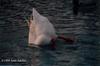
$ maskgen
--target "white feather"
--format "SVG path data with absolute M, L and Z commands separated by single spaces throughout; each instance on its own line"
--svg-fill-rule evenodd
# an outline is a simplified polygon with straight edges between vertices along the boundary
M 53 26 L 53 24 L 51 24 L 49 20 L 45 17 L 39 14 L 36 10 L 36 9 L 33 8 L 33 11 L 32 15 L 33 17 L 33 21 L 32 19 L 29 27 L 29 43 L 37 45 L 44 44 L 49 44 L 50 40 L 51 42 L 52 37 L 56 37 L 57 36 L 55 30 Z

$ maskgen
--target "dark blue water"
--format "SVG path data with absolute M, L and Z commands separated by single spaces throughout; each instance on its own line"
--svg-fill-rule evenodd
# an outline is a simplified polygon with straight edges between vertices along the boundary
M 82 11 L 83 10 L 80 10 L 79 15 L 75 16 L 73 16 L 71 7 L 72 7 L 71 1 L 69 0 L 68 1 L 67 3 L 67 0 L 65 4 L 59 1 L 55 4 L 55 2 L 52 4 L 51 2 L 49 6 L 46 6 L 46 8 L 43 7 L 45 6 L 37 7 L 41 13 L 43 8 L 44 9 L 43 14 L 47 16 L 51 21 L 54 25 L 57 31 L 58 36 L 59 35 L 64 34 L 65 36 L 69 36 L 70 35 L 74 37 L 75 37 L 75 43 L 73 44 L 67 44 L 64 42 L 60 40 L 57 40 L 56 43 L 57 45 L 55 50 L 51 50 L 50 48 L 43 47 L 45 48 L 31 48 L 26 45 L 28 45 L 27 41 L 28 37 L 28 27 L 26 26 L 27 25 L 20 22 L 24 20 L 25 23 L 24 15 L 25 16 L 27 16 L 28 12 L 26 15 L 25 12 L 20 12 L 20 10 L 18 10 L 12 8 L 9 8 L 7 12 L 3 14 L 3 17 L 0 17 L 0 55 L 0 59 L 14 59 L 19 60 L 17 59 L 24 60 L 26 61 L 24 63 L 23 61 L 19 63 L 17 62 L 14 63 L 10 62 L 4 62 L 8 65 L 3 64 L 5 63 L 0 63 L 3 65 L 0 65 L 1 66 L 99 66 L 99 65 L 98 61 L 100 56 L 99 52 L 100 48 L 99 49 L 100 44 L 100 40 L 99 42 L 100 37 L 99 33 L 100 29 L 99 30 L 100 24 L 97 19 L 98 18 L 96 14 L 92 11 L 94 13 L 88 12 L 87 12 L 88 10 L 87 9 Z M 14 4 L 15 2 L 16 8 L 20 9 L 18 8 L 22 6 L 19 5 L 28 6 L 24 9 L 28 10 L 29 6 L 26 2 L 20 3 L 19 1 L 16 3 L 20 6 L 16 5 L 15 1 Z M 36 4 L 37 6 L 41 5 L 41 2 L 36 2 Z M 53 11 L 54 8 L 57 11 Z M 44 2 L 42 5 L 45 4 Z M 80 8 L 83 9 L 82 7 Z M 47 1 L 46 3 L 48 3 Z M 17 16 L 16 14 L 17 12 Z M 10 10 L 11 9 L 13 10 Z M 4 16 L 5 15 L 7 16 Z M 13 16 L 10 16 L 11 15 Z
M 27 66 L 98 66 L 97 63 L 99 55 L 99 38 L 100 38 L 97 32 L 99 31 L 98 28 L 98 26 L 96 26 L 96 21 L 97 23 L 96 16 L 94 14 L 90 15 L 89 14 L 87 15 L 80 15 L 76 17 L 70 16 L 70 18 L 67 18 L 73 23 L 64 24 L 67 26 L 72 25 L 68 28 L 65 29 L 68 29 L 64 31 L 66 31 L 65 35 L 70 35 L 70 34 L 74 36 L 75 38 L 75 43 L 73 44 L 67 44 L 60 40 L 57 40 L 56 43 L 57 45 L 55 50 L 51 50 L 50 48 L 43 47 L 45 48 L 32 48 L 28 47 L 26 43 L 27 41 L 27 39 L 17 39 L 19 40 L 13 39 L 13 41 L 10 40 L 12 39 L 6 39 L 9 38 L 13 38 L 11 37 L 10 36 L 13 35 L 13 36 L 18 35 L 17 37 L 21 37 L 21 36 L 17 34 L 17 32 L 15 32 L 12 34 L 10 33 L 8 37 L 6 38 L 5 40 L 2 40 L 2 45 L 3 43 L 1 50 L 4 54 L 0 54 L 5 57 L 2 57 L 3 59 L 8 58 L 12 58 L 13 56 L 13 59 L 22 59 L 26 60 L 26 62 L 22 62 L 25 64 L 20 63 L 16 63 L 16 66 L 24 66 L 22 65 Z M 2 34 L 5 36 L 9 34 L 7 33 Z M 59 33 L 60 32 L 62 31 L 59 31 L 58 33 L 58 34 L 62 34 L 63 33 Z M 23 32 L 23 30 L 19 31 L 18 32 Z M 10 61 L 8 64 L 12 64 Z M 28 35 L 28 32 L 25 33 Z M 12 66 L 14 65 L 10 65 L 8 66 Z M 62 29 L 63 31 L 63 28 L 59 28 Z M 6 27 L 5 30 L 7 30 Z M 13 43 L 16 42 L 18 43 Z M 5 41 L 6 40 L 6 42 L 3 41 Z M 22 40 L 22 44 L 21 42 Z M 13 64 L 15 64 L 14 62 Z M 5 49 L 7 50 L 4 50 Z

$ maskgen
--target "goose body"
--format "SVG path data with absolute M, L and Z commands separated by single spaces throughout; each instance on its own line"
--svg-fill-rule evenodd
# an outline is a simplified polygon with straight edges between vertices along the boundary
M 32 16 L 33 16 L 31 21 L 30 19 L 29 32 L 29 39 L 28 43 L 30 44 L 39 45 L 45 44 L 49 44 L 52 38 L 53 37 L 57 37 L 55 30 L 53 26 L 47 18 L 39 14 L 36 10 L 36 9 L 33 8 L 33 11 Z

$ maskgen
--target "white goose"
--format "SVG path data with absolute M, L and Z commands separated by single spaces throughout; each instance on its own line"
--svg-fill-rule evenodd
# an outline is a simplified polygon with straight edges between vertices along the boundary
M 50 43 L 52 40 L 53 44 L 55 43 L 55 39 L 60 38 L 64 40 L 70 41 L 71 40 L 67 38 L 67 39 L 61 36 L 58 37 L 56 34 L 55 29 L 53 26 L 53 24 L 51 24 L 47 18 L 39 14 L 36 10 L 36 9 L 33 8 L 32 16 L 30 20 L 29 21 L 29 42 L 28 40 L 29 46 L 37 45 L 36 46 L 47 44 L 51 44 Z

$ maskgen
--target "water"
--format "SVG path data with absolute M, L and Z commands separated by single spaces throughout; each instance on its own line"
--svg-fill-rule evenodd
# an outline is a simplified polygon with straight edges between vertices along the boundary
M 0 55 L 1 59 L 9 58 L 16 59 L 26 60 L 26 62 L 14 63 L 8 62 L 7 64 L 9 65 L 0 65 L 3 66 L 99 66 L 97 61 L 99 60 L 99 44 L 100 46 L 99 38 L 100 40 L 99 31 L 100 30 L 99 28 L 100 26 L 98 21 L 97 20 L 97 15 L 94 14 L 96 13 L 86 13 L 80 14 L 77 16 L 73 16 L 71 8 L 72 7 L 70 2 L 69 4 L 66 5 L 61 2 L 58 1 L 56 5 L 51 3 L 51 5 L 44 8 L 44 6 L 38 7 L 36 8 L 41 11 L 38 12 L 43 12 L 42 14 L 48 17 L 49 19 L 54 25 L 57 31 L 58 36 L 59 35 L 63 34 L 66 36 L 70 36 L 75 37 L 75 43 L 73 44 L 66 44 L 65 42 L 57 40 L 56 43 L 57 45 L 55 50 L 51 50 L 50 48 L 31 48 L 27 46 L 28 28 L 26 25 L 27 25 L 25 22 L 24 17 L 29 15 L 29 10 L 27 13 L 28 8 L 29 7 L 31 8 L 32 6 L 28 6 L 30 5 L 29 4 L 22 2 L 24 3 L 19 2 L 20 5 L 23 5 L 22 7 L 20 6 L 20 8 L 24 8 L 26 4 L 27 5 L 28 5 L 23 11 L 20 11 L 19 6 L 17 6 L 17 4 L 13 6 L 11 10 L 10 7 L 7 12 L 3 15 L 7 15 L 6 16 L 0 17 Z M 46 4 L 41 4 L 41 2 L 36 2 L 36 5 L 48 5 Z M 13 9 L 15 7 L 19 10 Z M 22 12 L 25 10 L 26 8 L 26 12 Z M 51 9 L 49 8 L 52 7 Z M 65 2 L 67 3 L 67 1 Z M 14 3 L 16 3 L 15 1 Z M 48 3 L 47 1 L 46 3 Z M 69 7 L 70 5 L 71 7 Z M 57 11 L 54 11 L 55 10 Z M 28 14 L 25 14 L 26 13 Z M 52 14 L 53 13 L 55 14 Z M 62 25 L 63 24 L 65 25 Z

